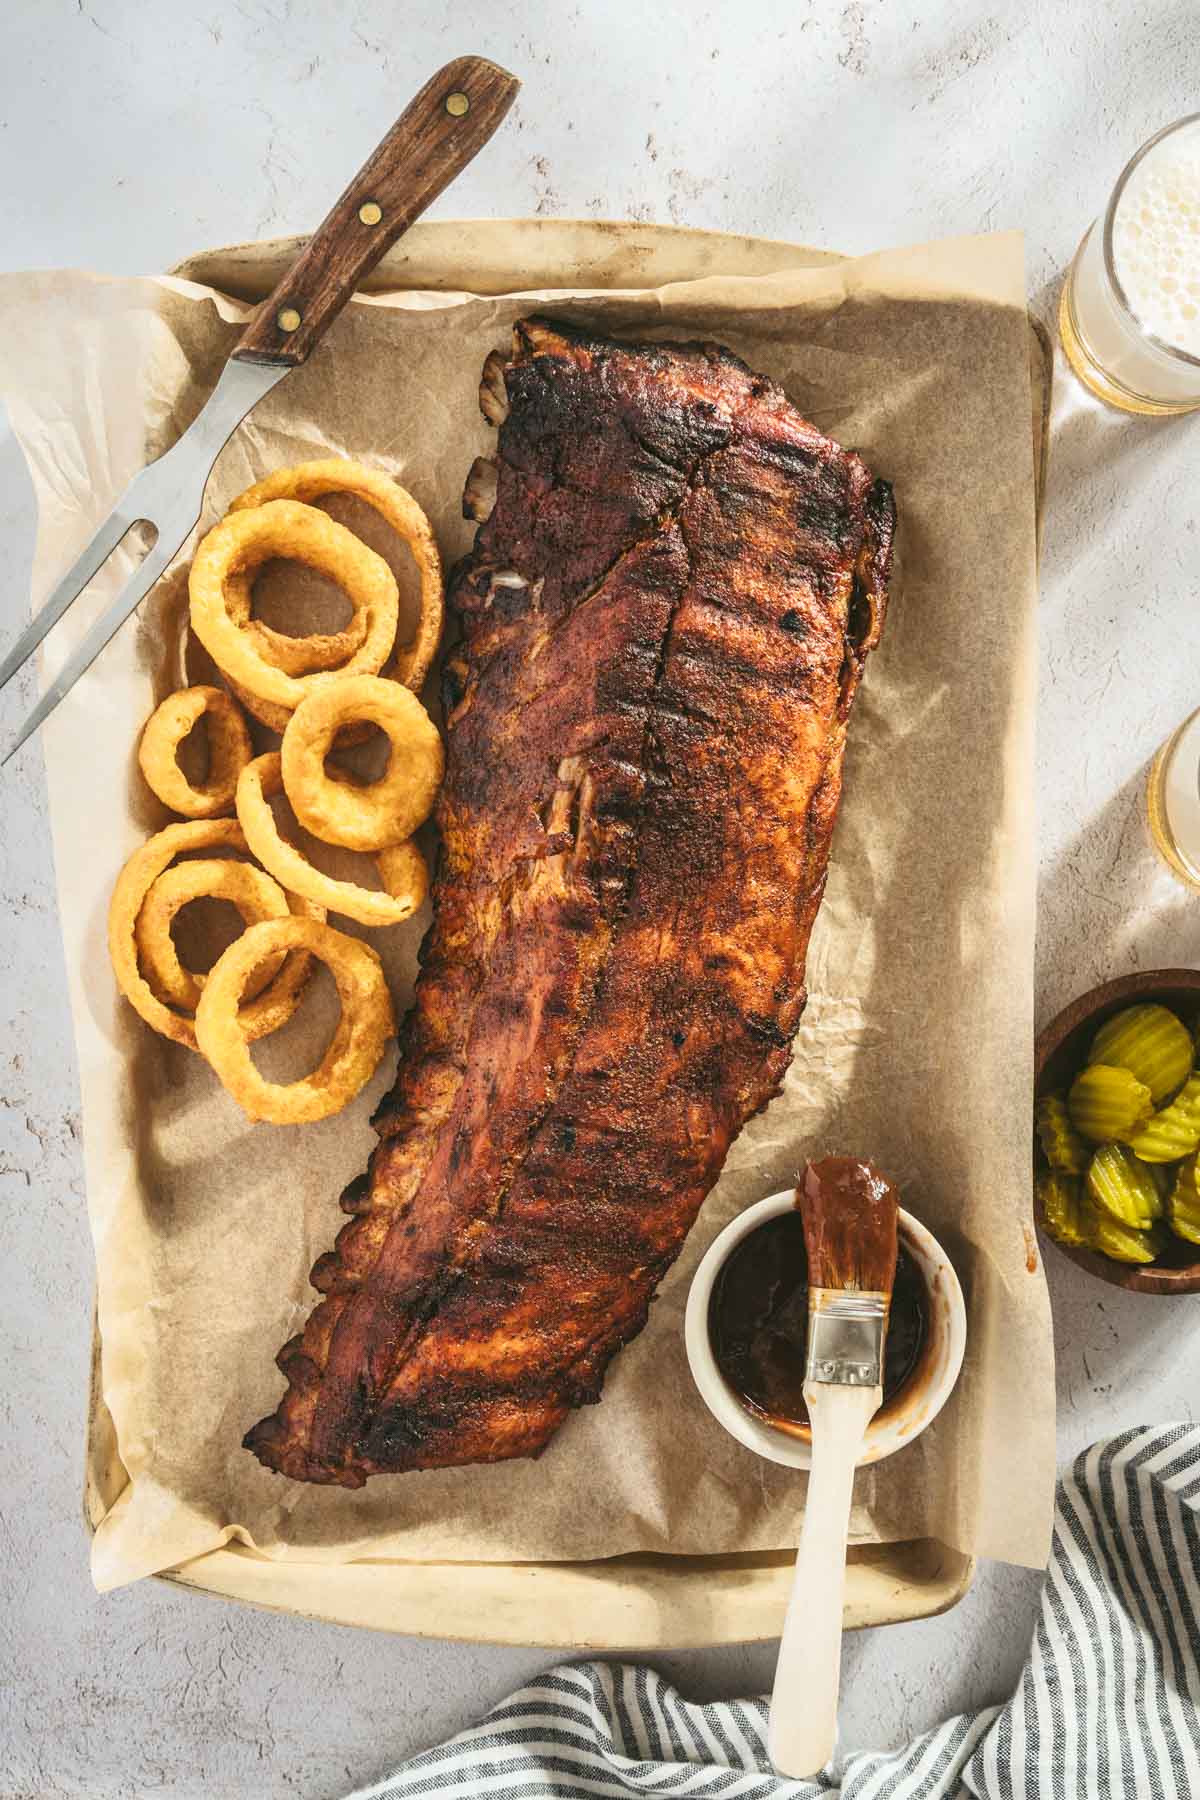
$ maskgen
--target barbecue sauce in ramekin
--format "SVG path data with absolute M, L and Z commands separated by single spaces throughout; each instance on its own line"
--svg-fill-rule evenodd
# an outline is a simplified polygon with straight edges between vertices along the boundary
M 808 1323 L 808 1266 L 803 1224 L 798 1210 L 767 1220 L 734 1248 L 716 1278 L 709 1306 L 708 1328 L 715 1359 L 725 1381 L 748 1411 L 785 1431 L 809 1426 L 803 1393 Z M 883 1407 L 900 1392 L 917 1367 L 927 1335 L 927 1296 L 920 1270 L 900 1244 L 884 1357 Z

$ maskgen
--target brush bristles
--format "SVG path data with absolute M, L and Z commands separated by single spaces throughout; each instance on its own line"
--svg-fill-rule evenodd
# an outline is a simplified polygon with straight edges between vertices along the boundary
M 797 1189 L 797 1204 L 802 1216 L 808 1260 L 809 1288 L 878 1293 L 890 1298 L 894 1282 L 897 1253 L 898 1194 L 888 1179 L 870 1165 L 847 1157 L 829 1157 L 806 1166 Z

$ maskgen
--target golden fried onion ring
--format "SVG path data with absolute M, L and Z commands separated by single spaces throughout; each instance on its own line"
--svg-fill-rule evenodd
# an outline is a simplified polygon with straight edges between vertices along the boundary
M 225 589 L 226 608 L 232 620 L 244 631 L 267 662 L 289 675 L 300 676 L 317 671 L 341 668 L 362 645 L 369 625 L 369 615 L 363 606 L 357 604 L 350 622 L 338 632 L 293 636 L 277 631 L 252 615 L 254 567 L 248 566 L 227 578 Z
M 287 895 L 274 879 L 252 864 L 231 859 L 194 859 L 168 868 L 152 883 L 141 905 L 134 928 L 139 964 L 147 982 L 160 1001 L 194 1013 L 207 976 L 183 966 L 171 933 L 172 921 L 183 907 L 200 896 L 229 901 L 240 913 L 244 927 L 291 914 Z M 281 959 L 258 971 L 256 993 L 279 970 Z
M 343 673 L 376 673 L 387 659 L 394 642 L 398 617 L 398 589 L 387 563 L 353 534 L 316 508 L 286 499 L 231 513 L 208 533 L 195 552 L 189 580 L 191 627 L 224 674 L 257 697 L 292 710 L 311 688 L 341 677 L 337 673 L 321 671 L 294 678 L 266 661 L 248 634 L 235 624 L 226 607 L 225 587 L 229 577 L 270 556 L 290 557 L 333 577 L 368 615 L 369 625 L 363 643 L 346 664 Z
M 404 542 L 416 566 L 420 582 L 420 611 L 413 640 L 397 648 L 392 671 L 397 682 L 414 691 L 419 691 L 436 654 L 443 626 L 443 585 L 441 561 L 429 520 L 414 498 L 390 476 L 349 459 L 329 458 L 310 461 L 279 470 L 243 492 L 231 502 L 230 513 L 256 507 L 283 497 L 310 503 L 331 493 L 350 493 L 371 506 Z M 334 666 L 312 663 L 312 668 Z M 295 644 L 307 640 L 283 640 Z
M 281 737 L 291 716 L 291 710 L 257 698 L 227 675 L 231 691 L 246 712 Z M 336 749 L 349 748 L 366 740 L 372 734 L 369 725 L 346 727 L 337 734 Z M 390 671 L 384 671 L 380 678 L 391 680 Z
M 234 700 L 222 690 L 211 686 L 193 686 L 171 694 L 156 708 L 143 730 L 137 756 L 145 780 L 156 796 L 170 809 L 191 819 L 205 819 L 232 812 L 239 772 L 251 759 L 253 752 L 246 724 Z M 209 748 L 209 771 L 204 784 L 192 785 L 177 762 L 178 748 L 201 717 L 206 719 Z
M 138 915 L 148 890 L 178 854 L 194 850 L 219 847 L 245 853 L 248 843 L 237 820 L 223 819 L 170 825 L 132 854 L 119 875 L 110 902 L 108 921 L 108 951 L 120 990 L 143 1019 L 160 1034 L 193 1049 L 198 1048 L 193 1021 L 171 1010 L 155 995 L 139 968 L 135 934 Z M 249 1004 L 240 1015 L 241 1027 L 251 1039 L 278 1029 L 293 1014 L 312 965 L 310 957 L 294 957 L 265 992 Z M 309 917 L 315 916 L 311 902 L 304 907 Z
M 260 723 L 281 736 L 291 716 L 291 709 L 263 700 L 252 694 L 241 684 L 227 674 L 226 678 L 233 694 L 244 709 Z
M 396 1031 L 392 1001 L 378 953 L 365 943 L 317 922 L 294 918 L 255 924 L 222 955 L 211 970 L 196 1015 L 196 1034 L 202 1051 L 224 1085 L 251 1119 L 280 1124 L 317 1121 L 337 1112 L 358 1094 L 377 1068 L 388 1040 Z M 237 1008 L 250 977 L 265 957 L 289 949 L 305 949 L 327 965 L 335 981 L 342 1010 L 341 1019 L 323 1059 L 312 1074 L 291 1084 L 274 1084 L 261 1075 L 253 1063 Z
M 287 723 L 281 746 L 284 789 L 300 823 L 324 842 L 368 853 L 407 840 L 431 813 L 444 772 L 444 754 L 440 734 L 418 699 L 408 690 L 375 676 L 345 676 L 306 696 Z M 362 785 L 326 772 L 325 760 L 341 727 L 366 721 L 381 728 L 392 746 L 388 765 L 378 780 Z
M 297 846 L 282 837 L 268 801 L 283 791 L 280 754 L 271 752 L 250 762 L 239 781 L 237 804 L 239 820 L 252 854 L 285 888 L 344 916 L 370 926 L 385 926 L 405 921 L 421 906 L 428 890 L 428 870 L 419 848 L 411 841 L 382 850 L 375 859 L 386 892 L 377 892 L 327 875 L 313 866 Z
M 291 710 L 257 698 L 238 683 L 227 676 L 231 691 L 246 712 L 281 737 L 292 715 Z M 364 742 L 371 734 L 370 725 L 352 726 L 343 727 L 338 733 L 335 744 L 335 749 L 345 749 Z M 381 673 L 381 679 L 392 680 L 391 670 L 387 669 Z

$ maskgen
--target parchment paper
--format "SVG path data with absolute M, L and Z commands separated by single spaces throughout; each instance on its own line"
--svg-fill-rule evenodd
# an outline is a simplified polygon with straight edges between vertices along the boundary
M 104 1389 L 130 1482 L 94 1537 L 94 1580 L 104 1590 L 237 1539 L 272 1557 L 500 1560 L 594 1557 L 638 1549 L 701 1554 L 794 1544 L 803 1478 L 760 1462 L 712 1421 L 690 1384 L 681 1338 L 688 1279 L 713 1234 L 746 1204 L 788 1185 L 804 1155 L 846 1149 L 880 1161 L 955 1259 L 968 1299 L 970 1344 L 957 1395 L 919 1442 L 859 1476 L 855 1538 L 937 1537 L 963 1550 L 1039 1565 L 1047 1553 L 1052 1485 L 1054 1388 L 1047 1299 L 1031 1226 L 1028 1159 L 1033 937 L 1032 731 L 1035 570 L 1027 327 L 1020 238 L 1006 235 L 924 246 L 770 277 L 701 280 L 645 292 L 507 297 L 403 293 L 355 301 L 311 360 L 263 401 L 219 459 L 205 499 L 206 526 L 242 485 L 282 463 L 331 452 L 364 458 L 397 474 L 428 510 L 448 561 L 468 547 L 459 496 L 470 461 L 495 441 L 476 409 L 480 364 L 517 315 L 536 307 L 632 336 L 717 338 L 783 384 L 800 408 L 895 483 L 901 524 L 890 620 L 852 718 L 844 806 L 808 967 L 811 998 L 783 1095 L 742 1133 L 642 1336 L 615 1359 L 601 1405 L 573 1416 L 541 1461 L 375 1479 L 357 1493 L 303 1486 L 262 1470 L 239 1441 L 282 1391 L 272 1358 L 315 1302 L 306 1273 L 342 1223 L 336 1197 L 370 1152 L 369 1112 L 393 1075 L 391 1055 L 366 1094 L 335 1120 L 296 1129 L 251 1126 L 198 1058 L 152 1034 L 117 996 L 103 944 L 107 897 L 122 860 L 167 817 L 142 787 L 133 752 L 154 701 L 178 683 L 188 544 L 183 557 L 43 731 L 66 957 L 79 1051 L 88 1196 L 97 1260 Z M 53 273 L 0 280 L 0 382 L 41 506 L 33 598 L 38 605 L 131 476 L 185 427 L 207 397 L 246 308 L 187 282 Z M 403 1006 L 424 919 L 376 934 Z M 130 561 L 121 557 L 55 637 L 53 666 L 79 638 Z

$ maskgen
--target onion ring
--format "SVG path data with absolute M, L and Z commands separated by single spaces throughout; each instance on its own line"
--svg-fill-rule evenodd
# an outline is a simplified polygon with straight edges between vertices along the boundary
M 230 676 L 226 675 L 230 690 L 242 707 L 260 723 L 281 736 L 291 716 L 291 709 L 262 699 L 252 694 L 242 685 Z
M 359 649 L 365 638 L 369 623 L 368 613 L 361 605 L 356 607 L 350 623 L 337 633 L 311 634 L 298 637 L 279 632 L 252 616 L 252 585 L 256 568 L 248 566 L 229 576 L 225 585 L 225 604 L 230 617 L 247 635 L 267 662 L 289 675 L 300 676 L 316 671 L 340 668 Z
M 226 900 L 235 906 L 246 926 L 291 914 L 287 896 L 275 880 L 253 864 L 232 860 L 196 859 L 167 868 L 149 887 L 136 919 L 135 936 L 139 963 L 149 986 L 161 1001 L 194 1013 L 207 975 L 189 970 L 181 962 L 171 934 L 172 921 L 183 906 L 200 897 Z M 256 993 L 278 972 L 282 958 L 258 971 Z
M 367 944 L 314 921 L 292 918 L 255 924 L 226 951 L 212 968 L 197 1010 L 196 1031 L 200 1048 L 224 1085 L 251 1119 L 280 1124 L 316 1121 L 336 1113 L 357 1095 L 373 1074 L 396 1027 L 391 998 L 378 953 Z M 305 949 L 326 964 L 334 978 L 342 1008 L 341 1021 L 321 1062 L 312 1074 L 288 1085 L 268 1082 L 254 1066 L 237 1009 L 248 980 L 265 957 L 289 949 Z
M 324 842 L 368 853 L 407 840 L 431 813 L 444 771 L 444 753 L 439 733 L 418 699 L 410 691 L 375 676 L 345 676 L 307 695 L 291 716 L 283 735 L 281 753 L 284 788 L 299 822 Z M 339 728 L 364 721 L 380 727 L 388 738 L 392 749 L 387 767 L 380 779 L 362 786 L 326 772 L 325 761 Z
M 281 737 L 292 715 L 289 709 L 257 698 L 230 677 L 225 676 L 231 691 L 243 709 L 260 723 Z M 335 749 L 347 749 L 366 741 L 371 734 L 369 726 L 352 726 L 342 727 L 335 741 Z M 381 672 L 381 679 L 392 680 L 390 670 Z
M 413 691 L 419 691 L 437 652 L 443 627 L 443 584 L 441 560 L 429 520 L 415 499 L 390 476 L 349 459 L 329 458 L 310 461 L 281 469 L 244 491 L 230 503 L 230 514 L 283 498 L 310 503 L 331 493 L 351 493 L 372 507 L 404 542 L 416 566 L 420 582 L 420 611 L 413 639 L 396 650 L 393 679 Z
M 230 514 L 201 541 L 194 557 L 189 580 L 191 626 L 222 672 L 259 698 L 292 710 L 313 687 L 341 677 L 324 671 L 294 678 L 271 665 L 226 610 L 225 586 L 229 576 L 272 555 L 290 557 L 333 577 L 370 617 L 365 639 L 342 673 L 376 673 L 390 654 L 398 624 L 398 589 L 387 563 L 352 533 L 318 509 L 294 501 L 278 500 Z
M 211 686 L 193 686 L 171 694 L 156 708 L 143 730 L 138 749 L 138 761 L 148 786 L 168 808 L 191 819 L 205 819 L 232 812 L 238 776 L 253 754 L 248 729 L 234 700 L 222 690 Z M 209 747 L 209 771 L 204 784 L 194 785 L 185 776 L 176 759 L 179 746 L 201 717 L 206 718 Z
M 130 856 L 117 879 L 110 902 L 108 921 L 108 944 L 110 957 L 120 991 L 148 1025 L 165 1037 L 194 1049 L 198 1048 L 193 1020 L 171 1010 L 155 995 L 139 969 L 135 933 L 138 915 L 148 890 L 179 853 L 216 847 L 245 852 L 248 844 L 237 820 L 224 819 L 171 824 Z M 311 958 L 295 957 L 265 992 L 244 1009 L 240 1019 L 248 1037 L 257 1038 L 278 1029 L 293 1013 L 311 969 Z M 311 901 L 304 908 L 313 917 Z
M 281 737 L 291 716 L 291 710 L 260 699 L 250 693 L 230 677 L 225 676 L 231 691 L 243 709 L 260 723 Z M 370 726 L 347 726 L 338 733 L 335 747 L 339 749 L 350 748 L 367 740 L 371 734 Z M 381 674 L 381 679 L 392 679 L 386 671 Z
M 387 926 L 405 921 L 421 906 L 429 887 L 428 869 L 419 848 L 411 841 L 380 852 L 375 860 L 386 892 L 380 892 L 332 877 L 315 868 L 297 847 L 281 835 L 268 800 L 283 791 L 280 754 L 271 752 L 252 760 L 240 777 L 237 799 L 239 821 L 252 854 L 288 890 L 341 915 L 370 926 Z

